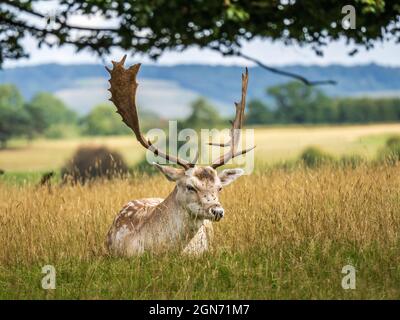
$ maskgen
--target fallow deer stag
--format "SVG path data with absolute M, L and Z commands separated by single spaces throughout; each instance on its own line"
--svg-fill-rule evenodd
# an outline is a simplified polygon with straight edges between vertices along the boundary
M 212 229 L 211 221 L 219 221 L 224 215 L 224 210 L 219 201 L 218 194 L 222 189 L 244 173 L 242 169 L 227 169 L 218 174 L 215 169 L 223 165 L 233 158 L 246 153 L 254 148 L 237 151 L 244 114 L 245 102 L 248 80 L 248 70 L 242 76 L 242 94 L 240 103 L 236 103 L 236 115 L 231 128 L 229 142 L 221 144 L 209 143 L 223 147 L 230 147 L 228 152 L 221 156 L 209 166 L 200 167 L 196 165 L 197 160 L 190 162 L 160 150 L 141 133 L 135 99 L 137 87 L 136 77 L 141 64 L 136 64 L 125 70 L 124 65 L 126 56 L 119 62 L 113 62 L 113 69 L 107 69 L 111 76 L 110 83 L 111 100 L 115 105 L 125 124 L 131 128 L 140 144 L 158 156 L 178 165 L 183 168 L 176 168 L 153 163 L 165 175 L 168 180 L 176 183 L 174 190 L 166 199 L 154 198 L 147 198 L 128 202 L 115 218 L 107 236 L 107 245 L 110 252 L 117 255 L 130 256 L 149 251 L 183 250 L 183 253 L 198 254 L 208 250 Z

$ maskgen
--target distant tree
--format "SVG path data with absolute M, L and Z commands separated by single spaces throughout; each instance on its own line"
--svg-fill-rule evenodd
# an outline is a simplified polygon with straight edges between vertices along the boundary
M 5 85 L 0 85 L 0 105 L 3 106 L 11 106 L 14 108 L 18 109 L 23 107 L 24 101 L 24 100 L 18 89 L 15 85 L 7 84 L 3 84 Z
M 217 126 L 221 124 L 222 120 L 217 110 L 211 105 L 210 105 L 208 101 L 203 98 L 196 99 L 191 105 L 191 113 L 188 118 L 184 121 L 180 123 L 180 128 L 191 128 L 195 129 L 204 128 L 212 128 Z
M 336 110 L 333 105 L 332 99 L 326 96 L 322 91 L 315 88 L 316 87 L 305 86 L 298 82 L 290 82 L 285 84 L 271 87 L 267 90 L 268 94 L 275 100 L 276 110 L 275 112 L 277 121 L 285 123 L 312 123 L 335 122 L 337 117 Z
M 164 119 L 161 119 L 159 115 L 151 111 L 145 110 L 139 110 L 140 122 L 141 127 L 144 131 L 149 130 L 153 128 L 166 128 L 168 125 L 168 121 Z
M 251 100 L 248 105 L 248 110 L 246 118 L 246 123 L 251 124 L 265 124 L 272 123 L 274 120 L 274 113 L 270 110 L 266 104 L 259 100 Z
M 73 123 L 75 124 L 58 124 L 50 126 L 44 133 L 44 137 L 48 138 L 49 139 L 57 139 L 74 138 L 78 137 L 80 135 L 81 131 L 77 123 Z
M 27 133 L 27 129 L 29 126 L 29 117 L 26 111 L 23 106 L 24 102 L 23 98 L 19 91 L 14 85 L 0 85 L 0 148 L 5 148 L 8 140 L 12 137 L 22 135 Z
M 67 108 L 62 101 L 51 94 L 45 92 L 36 94 L 30 102 L 25 106 L 28 112 L 31 120 L 31 127 L 32 131 L 31 134 L 43 134 L 46 130 L 55 125 L 62 124 L 74 124 L 77 120 L 77 116 L 75 112 Z
M 338 112 L 338 121 L 346 123 L 358 123 L 381 122 L 392 122 L 400 120 L 400 98 L 340 98 L 336 100 L 336 105 Z
M 281 85 L 270 87 L 267 91 L 275 101 L 274 116 L 277 122 L 286 123 L 361 123 L 384 122 L 394 122 L 400 120 L 400 98 L 379 98 L 359 97 L 331 98 L 324 94 L 321 90 L 309 86 L 305 86 L 298 82 L 291 82 Z
M 93 108 L 89 114 L 81 120 L 81 124 L 83 128 L 83 133 L 87 135 L 120 135 L 132 133 L 131 132 L 128 127 L 121 121 L 121 117 L 115 112 L 115 108 L 108 104 L 100 104 Z
M 391 122 L 400 120 L 400 99 L 398 98 L 381 98 L 379 100 L 377 108 L 378 110 L 373 112 L 377 115 L 379 113 L 382 117 L 382 121 L 386 122 L 391 121 Z

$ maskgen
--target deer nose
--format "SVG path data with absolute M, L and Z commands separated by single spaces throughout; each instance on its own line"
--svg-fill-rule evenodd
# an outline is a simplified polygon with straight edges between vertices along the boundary
M 216 221 L 218 221 L 223 218 L 224 214 L 224 209 L 221 207 L 217 207 L 219 206 L 210 208 L 210 213 L 214 216 Z

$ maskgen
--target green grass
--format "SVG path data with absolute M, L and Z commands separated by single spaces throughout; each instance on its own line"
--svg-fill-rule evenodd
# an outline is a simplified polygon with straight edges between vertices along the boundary
M 7 172 L 4 174 L 0 176 L 0 182 L 3 182 L 9 184 L 34 184 L 39 183 L 40 180 L 43 174 L 47 173 L 47 171 L 37 171 L 31 172 L 27 171 L 29 172 Z M 52 180 L 53 183 L 57 183 L 62 180 L 61 179 L 60 174 L 59 172 L 55 172 L 55 174 Z
M 224 252 L 217 254 L 209 254 L 197 259 L 182 258 L 181 256 L 156 256 L 146 255 L 133 259 L 101 258 L 94 258 L 89 261 L 71 260 L 61 261 L 56 266 L 56 290 L 42 290 L 41 285 L 41 269 L 45 262 L 28 266 L 16 266 L 10 270 L 3 266 L 0 270 L 0 298 L 5 299 L 108 299 L 289 299 L 358 299 L 385 298 L 400 299 L 398 287 L 400 272 L 398 250 L 394 248 L 381 253 L 372 246 L 359 251 L 356 245 L 349 243 L 337 244 L 326 251 L 321 245 L 311 242 L 297 246 L 283 247 L 278 250 L 269 249 L 267 244 L 264 248 L 255 248 L 249 252 Z M 342 276 L 341 269 L 346 264 L 352 264 L 357 270 L 356 290 L 344 290 L 341 286 Z M 380 268 L 370 268 L 371 264 Z

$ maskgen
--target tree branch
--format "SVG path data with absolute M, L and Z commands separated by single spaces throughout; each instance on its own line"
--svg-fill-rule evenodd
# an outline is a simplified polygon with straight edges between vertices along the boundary
M 3 22 L 8 25 L 11 26 L 28 30 L 32 32 L 40 32 L 44 34 L 47 33 L 51 33 L 44 29 L 39 28 L 35 26 L 30 25 L 23 22 L 10 19 L 3 17 L 2 18 L 2 22 Z
M 48 34 L 52 34 L 59 37 L 60 33 L 62 29 L 86 31 L 92 32 L 92 36 L 96 32 L 104 32 L 104 36 L 111 38 L 115 35 L 118 35 L 119 30 L 112 28 L 97 28 L 77 26 L 71 25 L 55 16 L 55 20 L 60 26 L 54 29 L 42 29 L 21 21 L 14 21 L 10 19 L 2 19 L 8 24 L 17 27 L 40 33 L 44 36 Z M 335 85 L 338 83 L 333 80 L 327 80 L 311 81 L 303 76 L 287 71 L 282 70 L 267 65 L 256 58 L 247 55 L 239 51 L 232 51 L 225 53 L 221 51 L 219 47 L 211 46 L 210 48 L 220 52 L 224 55 L 235 55 L 255 63 L 264 69 L 276 74 L 292 78 L 300 81 L 306 85 L 310 86 L 325 85 Z M 2 2 L 22 12 L 30 14 L 41 19 L 48 19 L 47 16 L 34 10 L 29 6 L 14 1 L 6 0 Z M 66 43 L 75 45 L 79 47 L 84 47 L 85 44 L 78 40 L 63 39 L 62 43 Z M 137 39 L 148 40 L 148 37 L 131 34 L 132 37 Z M 99 52 L 102 51 L 96 49 L 96 44 L 87 42 L 86 45 Z M 112 47 L 118 47 L 118 44 L 111 44 L 105 49 L 107 50 Z
M 261 67 L 273 73 L 278 74 L 284 76 L 293 78 L 302 82 L 306 85 L 310 86 L 325 85 L 336 85 L 337 83 L 336 81 L 332 80 L 327 80 L 311 81 L 304 77 L 300 75 L 290 72 L 271 67 L 265 64 L 259 60 L 253 57 L 251 57 L 245 54 L 240 52 L 236 52 L 235 55 L 243 58 L 247 60 L 251 61 L 255 63 Z
M 102 28 L 86 27 L 71 25 L 65 22 L 60 20 L 59 18 L 55 17 L 57 23 L 60 23 L 61 26 L 70 29 L 81 30 L 81 31 L 102 32 L 117 32 L 118 30 L 119 29 L 109 28 Z M 42 19 L 47 19 L 48 17 L 40 13 L 18 3 L 13 2 L 8 0 L 5 0 L 4 3 L 17 9 L 24 12 L 35 16 Z
M 16 3 L 14 2 L 9 0 L 5 0 L 4 3 L 8 5 L 18 9 L 18 10 L 23 11 L 25 12 L 33 15 L 40 18 L 45 18 L 45 16 L 30 9 L 25 6 L 21 5 L 20 3 Z

